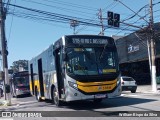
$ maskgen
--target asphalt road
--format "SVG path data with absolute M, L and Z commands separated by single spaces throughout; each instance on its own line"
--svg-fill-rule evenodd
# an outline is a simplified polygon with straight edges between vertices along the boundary
M 59 108 L 54 105 L 51 101 L 47 100 L 48 101 L 37 102 L 34 96 L 26 96 L 18 98 L 12 98 L 12 101 L 15 103 L 11 106 L 9 106 L 2 109 L 3 110 L 25 111 L 68 111 L 87 110 L 104 111 L 108 110 L 106 111 L 160 111 L 160 106 L 159 108 L 160 102 L 160 94 L 144 93 L 137 93 L 123 92 L 121 96 L 121 97 L 110 99 L 105 99 L 102 103 L 98 104 L 95 104 L 91 101 L 78 101 L 65 104 Z
M 54 119 L 64 119 L 71 120 L 67 117 L 69 117 L 72 119 L 80 119 L 80 117 L 83 117 L 88 119 L 92 118 L 96 120 L 102 119 L 113 118 L 122 119 L 123 116 L 125 118 L 122 120 L 124 120 L 134 113 L 136 114 L 136 117 L 131 117 L 135 119 L 134 120 L 138 118 L 143 117 L 148 120 L 148 117 L 144 116 L 146 112 L 146 114 L 148 114 L 150 119 L 159 119 L 160 117 L 156 117 L 156 114 L 160 115 L 160 94 L 146 93 L 138 93 L 140 92 L 134 93 L 126 92 L 122 92 L 122 93 L 121 97 L 110 99 L 106 99 L 101 103 L 100 104 L 96 104 L 91 101 L 80 101 L 68 103 L 60 107 L 56 107 L 51 101 L 47 100 L 48 101 L 37 102 L 34 96 L 28 96 L 17 98 L 13 98 L 11 101 L 15 103 L 11 106 L 4 107 L 0 108 L 0 111 L 4 111 L 21 112 L 30 111 L 28 112 L 35 113 L 40 112 L 41 114 L 44 118 L 40 118 L 43 120 L 46 116 L 51 116 L 46 118 L 46 120 L 48 120 L 53 117 L 54 117 Z M 14 120 L 18 120 L 20 118 L 14 118 Z M 28 120 L 27 118 L 23 118 L 24 120 Z M 39 120 L 36 118 L 34 118 L 34 120 Z M 50 111 L 48 112 L 42 112 L 44 111 Z

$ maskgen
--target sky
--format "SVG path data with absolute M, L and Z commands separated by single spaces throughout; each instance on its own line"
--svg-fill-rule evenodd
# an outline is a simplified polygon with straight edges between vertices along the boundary
M 49 45 L 53 43 L 57 40 L 64 35 L 68 35 L 73 34 L 73 27 L 70 26 L 70 21 L 64 20 L 59 21 L 61 22 L 54 22 L 59 20 L 57 18 L 53 21 L 43 20 L 50 16 L 43 16 L 40 14 L 35 13 L 25 9 L 20 8 L 20 7 L 38 10 L 49 13 L 53 13 L 56 15 L 64 16 L 68 18 L 72 18 L 77 20 L 86 21 L 93 24 L 100 24 L 100 20 L 98 19 L 98 15 L 99 9 L 102 9 L 103 24 L 105 25 L 105 30 L 104 34 L 107 36 L 115 35 L 122 36 L 127 35 L 137 30 L 138 29 L 134 27 L 130 27 L 126 25 L 121 23 L 119 28 L 111 27 L 107 25 L 107 12 L 110 11 L 120 14 L 120 21 L 141 27 L 148 25 L 149 17 L 149 6 L 143 7 L 148 4 L 150 0 L 120 0 L 120 2 L 113 0 L 11 0 L 10 4 L 8 7 L 8 12 L 5 23 L 6 35 L 9 54 L 8 57 L 8 67 L 10 67 L 14 61 L 23 60 L 30 60 L 36 56 L 49 46 Z M 74 30 L 79 34 L 92 34 L 99 35 L 101 28 L 100 26 L 96 26 L 85 24 L 86 25 L 79 24 Z M 154 22 L 158 22 L 160 19 L 160 4 L 158 4 L 159 0 L 153 0 L 153 3 L 158 3 L 153 6 Z M 40 17 L 44 19 L 33 19 L 36 15 Z M 28 18 L 24 15 L 29 14 L 33 17 Z M 145 16 L 143 20 L 139 18 Z M 2 1 L 6 2 L 9 0 L 4 0 Z M 137 13 L 138 11 L 138 15 L 134 15 Z M 139 9 L 144 8 L 141 10 Z

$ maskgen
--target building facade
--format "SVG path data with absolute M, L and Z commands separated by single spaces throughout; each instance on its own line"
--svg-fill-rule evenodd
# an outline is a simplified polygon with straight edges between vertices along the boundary
M 148 58 L 150 51 L 149 53 L 150 39 L 150 32 L 146 30 L 142 31 L 138 31 L 129 35 L 119 39 L 115 41 L 118 50 L 120 66 L 121 74 L 125 76 L 130 76 L 134 78 L 137 82 L 137 84 L 151 84 L 150 70 L 149 57 Z M 160 23 L 156 23 L 155 26 L 155 36 L 154 36 L 156 52 L 156 67 L 157 81 L 159 84 L 160 70 Z

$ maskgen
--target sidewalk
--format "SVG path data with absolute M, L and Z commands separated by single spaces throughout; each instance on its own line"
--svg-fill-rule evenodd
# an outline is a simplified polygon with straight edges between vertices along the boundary
M 2 97 L 0 97 L 0 107 L 3 106 L 12 106 L 10 105 L 9 105 L 9 101 L 7 100 L 5 100 L 4 96 Z
M 0 100 L 0 110 L 5 109 L 7 106 L 7 108 L 10 107 L 16 106 L 23 103 L 25 102 L 21 102 L 16 99 L 18 98 L 11 98 L 11 105 L 10 105 L 8 100 L 5 100 L 5 98 L 3 96 Z
M 146 93 L 151 93 L 156 94 L 160 94 L 160 84 L 158 85 L 157 86 L 157 92 L 153 92 L 152 89 L 152 85 L 138 85 L 137 87 L 137 91 L 135 92 Z

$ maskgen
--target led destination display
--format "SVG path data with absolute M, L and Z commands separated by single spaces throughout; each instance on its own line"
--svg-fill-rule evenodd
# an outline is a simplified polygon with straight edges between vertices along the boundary
M 108 42 L 108 40 L 106 39 L 95 39 L 87 38 L 89 39 L 85 38 L 72 38 L 72 43 L 77 44 L 107 44 Z

